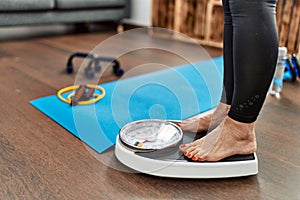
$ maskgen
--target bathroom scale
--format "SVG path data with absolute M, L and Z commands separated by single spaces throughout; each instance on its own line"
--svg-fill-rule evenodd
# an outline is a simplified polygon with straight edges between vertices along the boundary
M 206 135 L 206 132 L 194 133 L 188 132 L 184 132 L 176 124 L 181 121 L 173 121 L 150 119 L 131 122 L 127 124 L 121 129 L 119 134 L 116 139 L 115 154 L 118 160 L 126 166 L 139 172 L 151 175 L 163 177 L 180 178 L 223 178 L 247 176 L 258 174 L 258 161 L 255 153 L 248 155 L 236 155 L 229 157 L 217 162 L 197 162 L 185 157 L 179 149 L 180 145 L 192 142 Z

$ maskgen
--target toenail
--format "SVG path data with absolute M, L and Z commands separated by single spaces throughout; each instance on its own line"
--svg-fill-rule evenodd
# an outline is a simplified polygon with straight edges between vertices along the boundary
M 187 152 L 185 150 L 184 155 L 187 156 Z
M 186 156 L 190 158 L 191 156 L 191 154 L 189 154 Z
M 181 124 L 180 123 L 175 125 L 177 125 L 177 126 L 181 127 Z
M 202 158 L 198 158 L 198 161 L 202 161 Z
M 185 146 L 187 145 L 183 144 L 179 146 L 182 148 L 187 147 Z
M 192 160 L 195 161 L 198 159 L 195 157 L 193 157 Z

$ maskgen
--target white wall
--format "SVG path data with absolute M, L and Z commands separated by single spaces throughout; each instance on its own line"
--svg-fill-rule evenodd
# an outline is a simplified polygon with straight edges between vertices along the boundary
M 140 26 L 151 26 L 152 24 L 152 4 L 152 0 L 131 0 L 131 18 L 129 19 L 125 19 L 124 22 L 127 23 Z

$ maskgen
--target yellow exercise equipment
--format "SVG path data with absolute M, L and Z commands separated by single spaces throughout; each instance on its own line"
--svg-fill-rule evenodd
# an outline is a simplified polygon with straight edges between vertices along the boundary
M 67 98 L 65 98 L 61 95 L 63 94 L 72 91 L 77 90 L 81 87 L 84 87 L 84 90 L 85 90 L 88 89 L 96 89 L 100 91 L 102 93 L 100 94 L 94 93 L 92 94 L 93 98 L 90 98 L 86 100 L 81 100 L 77 102 L 76 101 L 76 105 L 86 105 L 95 103 L 102 99 L 105 95 L 106 94 L 104 88 L 98 85 L 86 84 L 88 85 L 75 85 L 67 87 L 64 88 L 59 90 L 57 93 L 57 97 L 62 101 L 71 105 L 72 105 L 73 101 L 72 99 L 75 98 L 77 92 L 69 94 Z M 82 95 L 83 94 L 87 93 L 84 91 L 83 92 L 79 98 L 80 99 Z

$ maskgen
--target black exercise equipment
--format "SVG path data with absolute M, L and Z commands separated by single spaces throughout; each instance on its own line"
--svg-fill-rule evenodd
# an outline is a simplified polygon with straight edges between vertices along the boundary
M 119 61 L 112 57 L 97 56 L 93 54 L 78 52 L 71 54 L 67 61 L 66 70 L 67 73 L 70 74 L 74 72 L 73 59 L 77 57 L 87 59 L 89 59 L 88 63 L 84 70 L 85 74 L 88 79 L 90 79 L 94 78 L 94 73 L 96 72 L 100 72 L 101 70 L 101 66 L 100 62 L 105 62 L 112 63 L 113 69 L 113 73 L 117 76 L 119 77 L 123 75 L 124 74 L 124 70 L 121 68 L 120 63 Z

